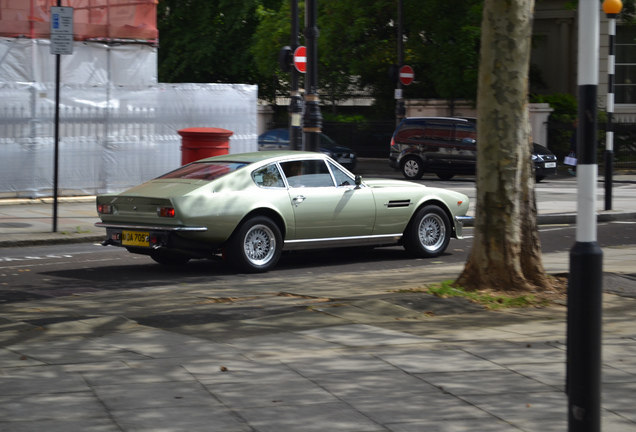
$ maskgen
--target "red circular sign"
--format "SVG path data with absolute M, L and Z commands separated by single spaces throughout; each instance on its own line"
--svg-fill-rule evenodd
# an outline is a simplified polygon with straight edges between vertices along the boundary
M 304 73 L 306 72 L 306 46 L 298 46 L 294 52 L 293 59 L 294 65 L 299 72 Z
M 404 85 L 409 85 L 413 83 L 414 79 L 414 72 L 413 68 L 407 65 L 405 65 L 400 68 L 399 73 L 399 78 L 400 82 Z

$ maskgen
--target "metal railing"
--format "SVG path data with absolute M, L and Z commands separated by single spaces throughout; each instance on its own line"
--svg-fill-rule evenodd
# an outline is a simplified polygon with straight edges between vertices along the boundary
M 614 123 L 614 168 L 618 170 L 623 169 L 636 169 L 636 123 Z M 573 124 L 553 121 L 548 121 L 548 146 L 557 156 L 561 163 L 570 150 L 570 139 L 575 132 Z M 598 128 L 598 162 L 601 167 L 604 164 L 603 157 L 606 136 L 605 132 L 606 124 L 599 123 Z

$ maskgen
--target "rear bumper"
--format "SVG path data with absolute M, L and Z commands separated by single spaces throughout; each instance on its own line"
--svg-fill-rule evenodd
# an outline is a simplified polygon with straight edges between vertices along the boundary
M 154 231 L 177 232 L 177 231 L 184 232 L 203 232 L 207 231 L 207 227 L 191 227 L 177 226 L 173 227 L 169 226 L 146 226 L 138 225 L 116 224 L 107 223 L 101 222 L 97 222 L 94 226 L 109 229 L 131 230 L 134 231 Z
M 111 246 L 123 247 L 133 252 L 140 253 L 149 253 L 161 249 L 207 249 L 211 245 L 204 245 L 194 240 L 188 239 L 181 236 L 179 234 L 203 232 L 207 231 L 207 227 L 159 226 L 116 224 L 99 222 L 94 225 L 101 228 L 106 228 L 106 238 L 102 243 L 103 246 Z

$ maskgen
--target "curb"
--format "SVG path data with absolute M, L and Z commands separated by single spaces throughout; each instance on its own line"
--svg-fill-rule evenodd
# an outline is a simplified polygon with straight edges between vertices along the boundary
M 41 198 L 0 198 L 0 206 L 31 205 L 36 205 L 43 204 L 52 205 L 54 202 L 54 198 L 50 197 L 45 197 Z M 92 195 L 90 196 L 78 196 L 62 197 L 58 197 L 58 204 L 73 203 L 80 203 L 95 202 L 96 196 Z
M 543 214 L 537 216 L 537 225 L 543 225 L 573 224 L 576 223 L 577 213 L 563 213 L 561 214 Z M 597 214 L 597 222 L 606 222 L 636 219 L 636 212 L 612 211 L 602 212 Z M 464 227 L 474 227 L 474 218 L 469 220 L 464 221 Z
M 0 248 L 24 247 L 65 244 L 94 243 L 99 243 L 106 239 L 106 234 L 97 235 L 93 233 L 89 234 L 68 234 L 68 235 L 56 233 L 34 233 L 32 234 L 13 234 L 11 239 L 0 240 Z

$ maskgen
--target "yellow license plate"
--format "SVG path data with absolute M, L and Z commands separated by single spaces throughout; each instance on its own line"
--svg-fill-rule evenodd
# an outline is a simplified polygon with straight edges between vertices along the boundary
M 126 231 L 122 231 L 122 245 L 127 246 L 135 246 L 148 247 L 150 246 L 149 241 L 149 232 Z

